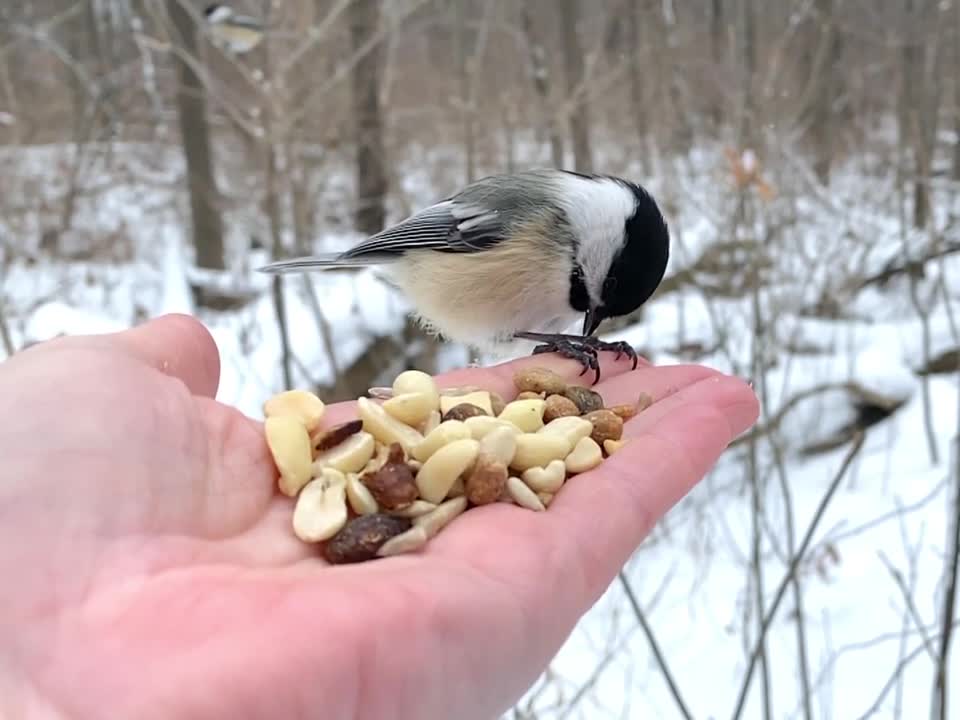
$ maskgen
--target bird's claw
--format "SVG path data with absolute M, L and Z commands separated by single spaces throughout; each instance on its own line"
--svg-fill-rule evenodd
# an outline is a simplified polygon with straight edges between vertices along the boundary
M 624 341 L 608 342 L 592 337 L 586 337 L 573 335 L 530 333 L 524 332 L 515 334 L 517 338 L 539 341 L 541 343 L 534 348 L 532 354 L 555 353 L 581 363 L 583 369 L 580 374 L 581 376 L 589 370 L 593 370 L 595 375 L 594 384 L 600 381 L 600 371 L 598 355 L 602 351 L 616 352 L 616 360 L 625 355 L 632 360 L 632 369 L 636 369 L 638 362 L 638 356 L 634 348 Z

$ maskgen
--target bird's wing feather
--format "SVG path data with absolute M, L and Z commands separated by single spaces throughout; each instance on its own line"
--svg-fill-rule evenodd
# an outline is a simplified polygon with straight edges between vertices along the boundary
M 448 199 L 422 210 L 409 218 L 380 232 L 343 253 L 343 259 L 354 259 L 365 256 L 396 256 L 412 250 L 434 250 L 444 252 L 473 252 L 485 249 L 504 239 L 505 229 L 499 212 L 485 207 L 461 202 L 455 199 Z

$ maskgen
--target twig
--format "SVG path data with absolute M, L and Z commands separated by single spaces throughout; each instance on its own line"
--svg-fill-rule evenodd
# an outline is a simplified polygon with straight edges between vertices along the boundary
M 897 678 L 901 676 L 904 670 L 916 657 L 922 653 L 925 645 L 921 644 L 899 662 L 887 682 L 874 702 L 866 712 L 860 716 L 857 720 L 865 720 L 873 716 L 877 711 L 880 705 L 884 699 L 896 682 Z
M 958 417 L 957 436 L 955 440 L 955 481 L 953 506 L 950 515 L 952 519 L 952 530 L 951 547 L 948 554 L 947 574 L 949 578 L 944 600 L 941 640 L 937 662 L 932 716 L 940 720 L 945 720 L 947 716 L 947 682 L 950 645 L 954 623 L 953 619 L 956 602 L 958 571 L 960 556 L 960 397 L 959 395 L 957 413 Z M 957 369 L 958 380 L 960 380 L 960 368 Z
M 640 605 L 629 581 L 624 572 L 620 571 L 618 576 L 633 611 L 649 643 L 655 659 L 682 716 L 687 720 L 692 720 L 692 715 L 683 700 L 675 681 Z
M 801 561 L 805 557 L 815 532 L 830 502 L 847 470 L 863 445 L 866 434 L 861 430 L 856 433 L 851 447 L 816 510 L 799 548 L 777 590 L 772 603 L 762 623 L 761 632 L 750 658 L 745 676 L 738 697 L 734 712 L 732 717 L 736 720 L 741 717 L 752 678 L 765 636 L 784 596 L 787 588 Z
M 879 550 L 878 555 L 897 585 L 901 592 L 905 601 L 908 613 L 916 626 L 917 630 L 921 637 L 928 652 L 932 659 L 936 660 L 936 654 L 931 640 L 927 634 L 911 593 L 899 569 L 895 568 L 883 552 Z

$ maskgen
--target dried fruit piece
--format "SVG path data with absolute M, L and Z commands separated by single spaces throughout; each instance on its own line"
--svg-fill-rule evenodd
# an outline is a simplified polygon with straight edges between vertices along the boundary
M 527 486 L 519 477 L 512 476 L 507 479 L 506 487 L 511 499 L 517 504 L 528 509 L 536 511 L 544 511 L 545 507 L 534 491 Z
M 428 513 L 436 509 L 437 504 L 428 502 L 423 500 L 415 500 L 412 504 L 405 508 L 389 511 L 389 514 L 399 517 L 409 518 L 412 519 Z
M 380 547 L 391 538 L 403 533 L 411 527 L 411 520 L 380 513 L 361 516 L 350 521 L 325 544 L 324 557 L 332 564 L 356 563 L 374 559 Z
M 299 418 L 287 415 L 266 417 L 264 424 L 266 440 L 275 464 L 280 474 L 278 485 L 280 490 L 286 495 L 293 497 L 311 480 L 312 474 L 311 470 L 312 450 L 309 434 Z
M 293 514 L 293 528 L 297 537 L 306 542 L 319 542 L 331 538 L 343 528 L 347 521 L 348 516 L 346 500 L 346 480 L 343 474 L 331 469 L 326 469 L 320 477 L 308 483 L 299 494 Z
M 433 537 L 467 508 L 467 498 L 462 496 L 443 502 L 432 511 L 413 520 L 413 525 L 424 528 L 429 538 Z
M 338 445 L 317 455 L 313 463 L 312 470 L 314 476 L 318 475 L 324 468 L 330 467 L 345 473 L 350 472 L 359 472 L 373 456 L 375 448 L 375 441 L 373 436 L 367 432 L 361 431 L 350 436 L 344 441 Z
M 565 459 L 565 466 L 568 473 L 573 474 L 585 472 L 598 466 L 602 461 L 602 452 L 600 447 L 591 437 L 585 437 L 579 441 L 574 449 Z
M 505 426 L 494 429 L 483 437 L 479 442 L 479 455 L 491 457 L 503 464 L 509 466 L 516 452 L 517 442 L 517 433 Z
M 464 421 L 469 418 L 479 416 L 486 416 L 489 414 L 480 407 L 476 405 L 464 402 L 456 405 L 449 409 L 443 416 L 443 421 L 454 420 Z
M 440 411 L 445 415 L 454 407 L 461 404 L 469 404 L 474 405 L 482 409 L 487 415 L 493 415 L 490 396 L 489 392 L 484 390 L 457 396 L 441 396 L 440 401 Z
M 363 424 L 361 420 L 357 419 L 340 424 L 321 432 L 316 433 L 313 437 L 313 443 L 315 451 L 319 453 L 331 449 L 362 430 Z
M 580 414 L 584 414 L 602 409 L 605 406 L 603 400 L 599 393 L 582 386 L 569 386 L 563 394 L 575 403 L 580 410 Z
M 546 467 L 533 467 L 526 470 L 522 473 L 522 479 L 531 489 L 537 492 L 544 492 L 555 493 L 561 488 L 566 478 L 566 467 L 563 460 L 552 460 Z
M 545 423 L 548 423 L 557 418 L 569 416 L 576 416 L 580 415 L 580 411 L 577 405 L 570 399 L 562 395 L 551 395 L 546 398 L 543 417 Z
M 350 473 L 346 475 L 346 494 L 350 506 L 357 515 L 369 515 L 378 512 L 379 508 L 375 499 L 367 487 L 360 481 L 360 477 L 355 473 Z
M 407 370 L 399 374 L 395 379 L 392 386 L 393 396 L 412 393 L 428 396 L 431 410 L 439 410 L 439 391 L 435 381 L 430 375 L 424 372 L 415 370 Z
M 264 403 L 263 410 L 265 418 L 273 417 L 288 416 L 295 418 L 311 433 L 316 430 L 319 426 L 325 411 L 325 406 L 322 400 L 313 393 L 303 390 L 289 390 L 273 396 Z
M 420 495 L 424 500 L 438 504 L 444 500 L 456 480 L 476 459 L 479 449 L 479 442 L 470 438 L 457 440 L 440 448 L 427 459 L 416 477 L 416 482 Z
M 376 442 L 375 445 L 375 452 L 373 456 L 367 463 L 362 470 L 360 474 L 372 473 L 380 469 L 387 461 L 391 445 L 386 445 Z
M 449 420 L 442 423 L 422 441 L 412 448 L 412 456 L 420 462 L 425 462 L 440 448 L 457 440 L 470 438 L 471 434 L 463 422 L 455 420 Z
M 510 466 L 521 472 L 533 467 L 546 467 L 552 460 L 563 459 L 570 451 L 571 447 L 566 438 L 560 435 L 526 433 L 517 437 L 517 445 L 516 452 Z
M 479 440 L 483 439 L 486 435 L 498 428 L 506 428 L 516 435 L 522 432 L 517 426 L 512 423 L 502 419 L 483 415 L 467 418 L 464 423 L 473 438 Z
M 381 442 L 388 445 L 398 441 L 408 454 L 413 447 L 423 441 L 423 436 L 413 428 L 401 422 L 387 413 L 381 406 L 366 398 L 360 397 L 357 401 L 358 413 L 363 422 L 364 430 L 372 435 Z
M 429 539 L 425 528 L 415 526 L 402 533 L 392 538 L 379 547 L 376 554 L 380 557 L 388 557 L 401 554 L 413 552 L 423 547 Z
M 405 424 L 414 427 L 426 421 L 430 414 L 434 409 L 432 397 L 424 393 L 405 393 L 396 395 L 383 403 L 382 408 L 391 416 Z
M 512 423 L 526 433 L 534 432 L 543 426 L 543 418 L 545 406 L 545 401 L 540 399 L 531 399 L 527 400 L 518 400 L 508 403 L 498 418 Z
M 496 502 L 504 489 L 508 476 L 507 466 L 493 456 L 481 454 L 477 459 L 473 469 L 465 481 L 465 493 L 468 500 L 475 505 L 481 505 Z
M 412 470 L 403 462 L 395 462 L 389 461 L 372 474 L 366 474 L 361 477 L 361 482 L 368 488 L 380 507 L 386 510 L 398 510 L 409 506 L 417 499 L 418 493 Z
M 623 439 L 619 440 L 611 440 L 609 439 L 604 441 L 603 446 L 604 450 L 608 455 L 612 455 L 620 449 L 625 445 L 627 441 Z
M 552 394 L 563 394 L 568 386 L 566 380 L 556 373 L 546 368 L 540 367 L 532 367 L 518 371 L 514 376 L 514 384 L 518 391 Z
M 591 436 L 598 445 L 602 445 L 605 440 L 620 440 L 623 430 L 623 420 L 616 414 L 609 410 L 599 410 L 590 413 L 584 416 L 584 420 L 589 420 L 593 426 Z
M 549 435 L 555 435 L 564 438 L 568 444 L 568 451 L 572 449 L 581 438 L 589 436 L 593 431 L 593 425 L 590 421 L 578 416 L 568 416 L 555 419 L 538 431 L 538 434 Z

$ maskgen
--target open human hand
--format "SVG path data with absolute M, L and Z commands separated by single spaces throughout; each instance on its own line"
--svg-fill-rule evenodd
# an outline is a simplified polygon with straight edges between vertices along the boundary
M 757 398 L 744 382 L 700 366 L 640 367 L 606 358 L 599 390 L 609 404 L 632 402 L 642 390 L 656 402 L 624 427 L 631 442 L 593 471 L 571 478 L 544 514 L 501 503 L 470 510 L 433 539 L 422 552 L 358 565 L 329 566 L 291 530 L 292 500 L 276 492 L 276 475 L 260 423 L 215 400 L 219 371 L 218 350 L 204 327 L 186 316 L 166 316 L 120 334 L 56 339 L 22 352 L 0 365 L 0 571 L 4 584 L 0 629 L 0 715 L 21 718 L 267 718 L 491 720 L 519 699 L 657 521 L 706 474 L 730 441 L 757 420 Z M 439 377 L 440 385 L 483 385 L 511 398 L 513 372 L 525 365 L 544 365 L 574 380 L 581 369 L 574 361 L 542 355 L 488 368 L 462 370 Z M 325 423 L 353 418 L 352 402 L 328 407 Z

